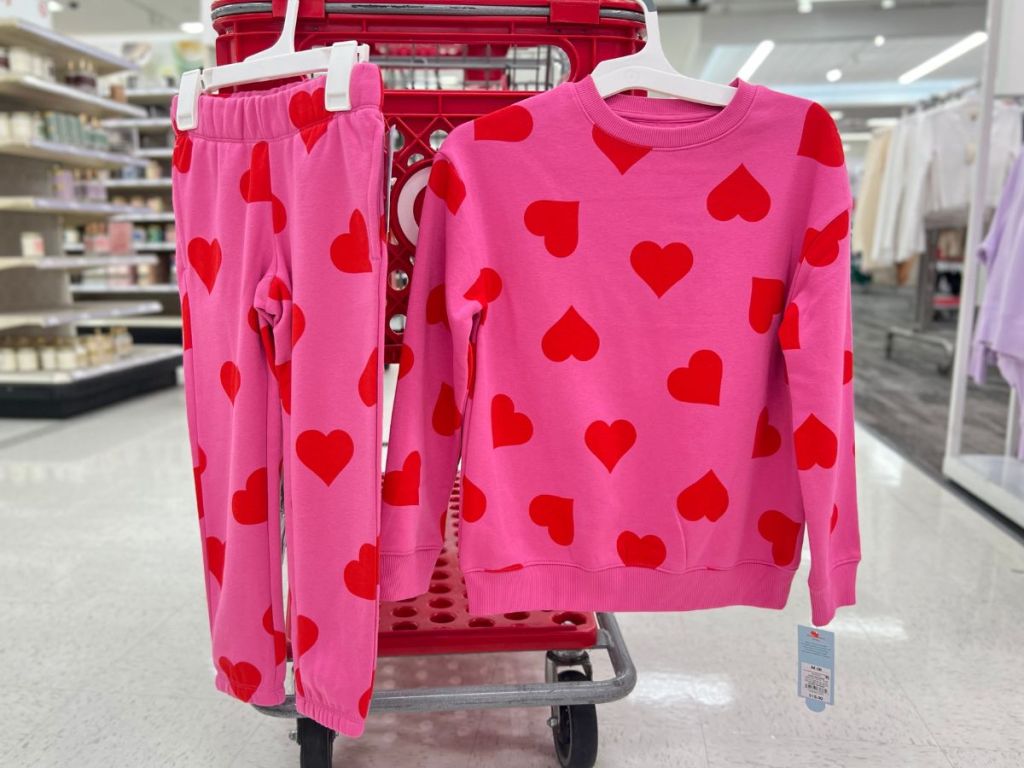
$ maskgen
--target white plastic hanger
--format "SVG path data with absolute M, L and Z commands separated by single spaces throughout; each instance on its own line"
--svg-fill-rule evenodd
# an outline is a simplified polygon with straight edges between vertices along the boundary
M 346 111 L 351 108 L 349 93 L 351 72 L 356 63 L 368 60 L 369 48 L 354 41 L 338 42 L 329 47 L 300 51 L 295 51 L 295 36 L 300 0 L 288 0 L 281 35 L 271 47 L 250 56 L 241 62 L 187 71 L 181 77 L 175 121 L 179 130 L 186 131 L 194 129 L 198 122 L 198 106 L 200 94 L 238 85 L 283 79 L 326 71 L 325 98 L 326 109 L 331 112 Z
M 736 91 L 734 87 L 688 77 L 681 74 L 671 65 L 664 53 L 661 43 L 657 12 L 648 9 L 644 3 L 644 11 L 646 30 L 646 43 L 638 53 L 600 62 L 594 69 L 591 76 L 599 94 L 604 98 L 629 90 L 643 90 L 709 105 L 724 106 L 730 102 Z

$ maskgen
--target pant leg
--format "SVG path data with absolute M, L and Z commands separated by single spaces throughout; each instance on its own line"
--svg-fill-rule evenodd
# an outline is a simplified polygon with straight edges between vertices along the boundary
M 282 616 L 279 511 L 281 451 L 281 416 L 277 383 L 259 331 L 268 321 L 252 309 L 257 288 L 274 261 L 272 207 L 270 202 L 247 203 L 240 191 L 240 180 L 254 161 L 254 144 L 189 136 L 189 162 L 175 165 L 174 192 L 177 227 L 177 264 L 183 311 L 186 398 L 203 548 L 216 684 L 219 689 L 252 704 L 273 705 L 284 700 L 285 644 Z
M 367 94 L 354 88 L 355 110 L 334 116 L 310 146 L 307 135 L 273 145 L 273 178 L 285 180 L 274 190 L 282 199 L 289 218 L 279 237 L 282 252 L 273 276 L 262 284 L 257 306 L 272 318 L 276 367 L 289 371 L 290 395 L 284 417 L 285 505 L 292 650 L 296 668 L 296 703 L 298 711 L 343 734 L 355 737 L 362 732 L 372 688 L 378 624 L 378 533 L 382 429 L 381 388 L 386 259 L 381 234 L 384 123 L 379 110 L 357 107 Z

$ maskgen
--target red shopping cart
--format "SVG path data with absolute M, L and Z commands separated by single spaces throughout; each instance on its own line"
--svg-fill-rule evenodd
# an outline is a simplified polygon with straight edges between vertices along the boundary
M 438 2 L 333 2 L 302 0 L 295 42 L 297 50 L 352 39 L 370 45 L 371 60 L 381 67 L 385 85 L 384 113 L 391 130 L 393 165 L 390 209 L 386 361 L 397 364 L 405 325 L 408 289 L 413 271 L 419 212 L 433 155 L 453 127 L 565 81 L 584 78 L 600 60 L 630 54 L 639 48 L 645 15 L 636 0 L 525 0 L 514 5 L 491 0 L 468 3 Z M 545 651 L 545 682 L 375 690 L 372 711 L 423 711 L 530 706 L 551 707 L 548 720 L 559 764 L 567 768 L 592 768 L 598 749 L 596 705 L 628 696 L 636 682 L 636 673 L 613 614 L 538 611 L 474 617 L 468 613 L 464 583 L 457 563 L 458 497 L 454 491 L 447 526 L 447 544 L 437 562 L 428 594 L 414 600 L 381 604 L 379 654 L 387 656 Z M 280 34 L 286 1 L 214 0 L 212 14 L 217 35 L 217 63 L 236 62 L 272 44 Z M 297 719 L 302 768 L 325 768 L 331 765 L 334 734 L 308 718 Z M 606 680 L 594 680 L 590 653 L 607 651 L 614 673 Z M 291 695 L 282 706 L 258 708 L 273 716 L 298 718 Z

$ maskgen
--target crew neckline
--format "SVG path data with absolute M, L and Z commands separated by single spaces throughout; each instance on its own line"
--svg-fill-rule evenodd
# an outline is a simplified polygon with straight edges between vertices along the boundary
M 621 94 L 611 97 L 615 106 L 602 98 L 590 75 L 572 84 L 574 93 L 582 109 L 595 125 L 608 134 L 634 144 L 651 147 L 672 148 L 691 146 L 708 142 L 726 134 L 742 121 L 751 107 L 758 87 L 737 78 L 729 84 L 738 90 L 728 104 L 706 117 L 698 117 L 709 110 L 708 106 L 671 98 L 665 99 Z M 688 112 L 697 117 L 689 122 L 661 125 L 653 124 L 660 120 L 669 123 L 674 116 L 685 121 Z M 628 119 L 624 114 L 647 118 L 651 122 L 643 123 Z

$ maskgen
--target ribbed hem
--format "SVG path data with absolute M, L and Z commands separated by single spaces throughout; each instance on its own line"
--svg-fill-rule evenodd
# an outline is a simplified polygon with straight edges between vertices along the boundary
M 397 554 L 382 553 L 380 557 L 380 601 L 397 601 L 420 596 L 428 590 L 435 563 L 440 553 L 440 547 L 415 551 L 411 553 Z
M 729 84 L 738 89 L 729 104 L 718 108 L 677 99 L 654 98 L 620 94 L 606 100 L 602 98 L 592 78 L 588 77 L 566 86 L 572 88 L 582 108 L 592 122 L 605 132 L 630 143 L 649 147 L 676 148 L 705 143 L 726 134 L 742 122 L 753 103 L 758 88 L 737 78 Z M 629 115 L 636 116 L 636 120 L 629 119 Z
M 845 606 L 854 605 L 856 601 L 856 577 L 859 560 L 847 562 L 837 566 L 830 572 L 826 585 L 820 588 L 811 588 L 810 594 L 812 611 L 812 623 L 817 626 L 825 626 L 833 619 L 837 608 Z
M 276 688 L 260 687 L 246 703 L 253 705 L 264 706 L 275 706 L 284 702 L 285 698 L 285 692 L 283 687 Z M 242 701 L 234 692 L 228 679 L 222 673 L 218 672 L 215 679 L 215 685 L 218 690 Z
M 363 734 L 365 727 L 365 720 L 361 718 L 353 718 L 340 711 L 309 700 L 296 694 L 295 701 L 297 711 L 302 715 L 312 719 L 321 725 L 347 737 L 357 738 Z
M 200 96 L 196 127 L 191 133 L 195 136 L 213 140 L 244 141 L 272 140 L 285 137 L 310 128 L 318 122 L 326 122 L 346 114 L 345 112 L 319 112 L 323 107 L 323 101 L 306 99 L 292 107 L 292 100 L 300 93 L 312 94 L 326 85 L 326 76 L 319 76 L 269 89 L 239 92 L 227 95 L 204 94 Z M 353 110 L 362 107 L 381 108 L 383 88 L 379 67 L 370 63 L 359 63 L 353 69 L 350 81 L 350 99 Z M 172 116 L 176 113 L 177 97 L 173 97 L 171 109 Z
M 543 610 L 612 611 L 686 611 L 738 605 L 780 609 L 785 606 L 795 571 L 784 570 L 768 564 L 748 563 L 725 570 L 704 569 L 678 573 L 635 567 L 614 567 L 598 571 L 589 571 L 575 566 L 554 564 L 532 565 L 514 571 L 494 572 L 476 570 L 465 574 L 470 614 L 489 615 L 518 611 Z

